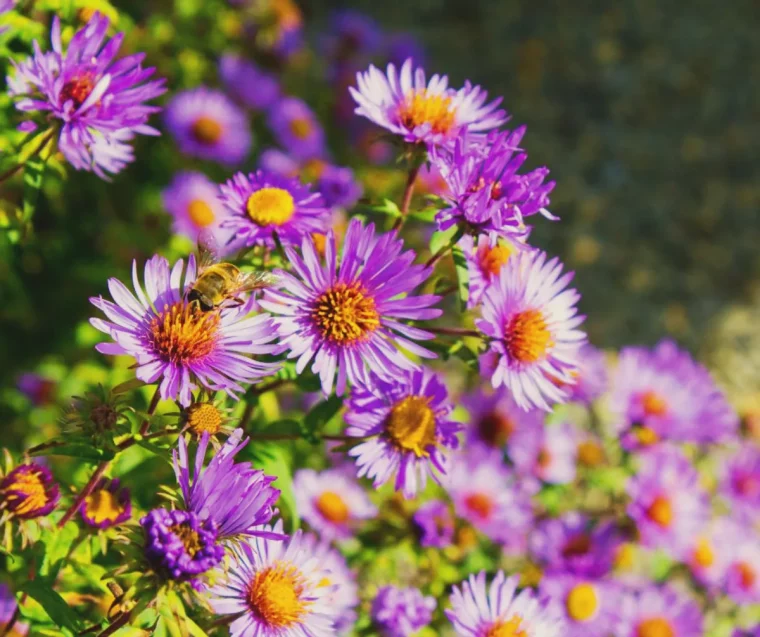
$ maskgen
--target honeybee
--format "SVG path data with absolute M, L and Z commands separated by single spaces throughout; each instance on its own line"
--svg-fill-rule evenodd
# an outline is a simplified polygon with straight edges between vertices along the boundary
M 209 236 L 200 235 L 198 243 L 198 276 L 186 296 L 188 303 L 196 302 L 202 311 L 207 312 L 221 307 L 228 302 L 233 306 L 245 303 L 238 295 L 271 286 L 276 281 L 276 277 L 270 273 L 261 271 L 249 273 L 243 272 L 234 264 L 220 260 L 215 244 Z

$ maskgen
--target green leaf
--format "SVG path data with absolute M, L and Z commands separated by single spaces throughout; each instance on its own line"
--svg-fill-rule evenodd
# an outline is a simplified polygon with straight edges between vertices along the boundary
M 430 252 L 435 255 L 438 251 L 451 243 L 458 230 L 457 226 L 453 226 L 444 232 L 439 231 L 433 232 L 429 245 Z
M 29 222 L 34 214 L 41 189 L 43 184 L 46 161 L 40 157 L 34 157 L 27 160 L 24 166 L 23 213 L 22 217 L 24 222 Z
M 466 259 L 462 249 L 456 244 L 452 249 L 452 253 L 457 279 L 457 286 L 458 296 L 460 303 L 460 311 L 465 311 L 469 295 L 469 276 Z
M 286 450 L 279 446 L 269 443 L 258 443 L 254 441 L 253 450 L 254 458 L 253 462 L 254 466 L 262 470 L 265 474 L 278 477 L 273 486 L 281 491 L 280 501 L 290 514 L 292 522 L 291 533 L 299 528 L 300 522 L 292 482 L 292 473 Z
M 40 579 L 35 579 L 24 584 L 19 590 L 28 595 L 40 604 L 53 622 L 60 627 L 76 631 L 81 627 L 81 621 L 77 614 L 72 610 L 64 600 L 52 587 L 49 583 Z
M 62 528 L 55 527 L 49 532 L 43 534 L 42 540 L 46 545 L 46 549 L 42 566 L 40 570 L 40 574 L 50 581 L 55 580 L 71 548 L 80 533 L 76 523 L 71 522 L 67 524 Z
M 392 217 L 400 217 L 402 214 L 397 204 L 388 198 L 384 198 L 381 203 L 361 206 L 361 209 L 381 214 Z
M 307 440 L 313 444 L 317 443 L 319 438 L 316 434 L 338 413 L 342 406 L 343 402 L 343 398 L 336 395 L 332 395 L 327 399 L 316 404 L 305 416 L 300 426 L 301 432 Z
M 78 458 L 93 463 L 99 463 L 102 461 L 109 460 L 114 457 L 114 453 L 108 449 L 97 448 L 85 443 L 80 443 L 74 442 L 45 449 L 34 455 L 58 455 Z

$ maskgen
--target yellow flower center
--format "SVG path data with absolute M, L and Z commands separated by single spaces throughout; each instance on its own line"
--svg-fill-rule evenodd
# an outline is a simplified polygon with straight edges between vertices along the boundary
M 385 423 L 385 429 L 388 436 L 399 449 L 408 452 L 412 452 L 418 457 L 427 457 L 430 453 L 426 450 L 436 444 L 436 428 L 435 415 L 429 404 L 429 398 L 422 396 L 408 396 L 395 404 L 391 409 Z
M 549 348 L 553 346 L 552 337 L 542 313 L 537 310 L 531 309 L 515 314 L 509 321 L 505 330 L 505 343 L 507 352 L 512 359 L 522 363 L 534 363 L 544 356 Z
M 456 111 L 452 106 L 452 97 L 434 94 L 430 96 L 426 89 L 412 90 L 406 95 L 399 108 L 398 116 L 401 123 L 404 127 L 411 131 L 420 126 L 428 124 L 434 133 L 441 134 L 447 133 L 454 127 Z
M 331 522 L 338 524 L 342 524 L 349 520 L 350 514 L 349 508 L 341 496 L 334 492 L 326 491 L 320 494 L 316 501 L 315 506 L 319 512 L 323 517 Z
M 643 393 L 640 400 L 644 413 L 648 416 L 664 416 L 667 412 L 667 402 L 659 395 L 655 392 L 650 390 Z
M 587 439 L 578 445 L 578 458 L 580 463 L 588 467 L 595 467 L 601 465 L 604 461 L 605 458 L 603 448 L 597 443 Z
M 95 491 L 85 499 L 84 508 L 86 514 L 89 519 L 96 524 L 100 524 L 107 521 L 113 522 L 124 512 L 125 508 L 119 501 L 116 495 L 107 489 L 101 489 Z
M 313 320 L 319 329 L 323 338 L 340 345 L 348 345 L 360 340 L 365 340 L 380 324 L 379 315 L 376 309 L 374 298 L 370 296 L 365 296 L 366 292 L 359 284 L 348 285 L 344 283 L 339 283 L 322 294 L 317 300 L 311 315 Z
M 503 445 L 509 440 L 516 429 L 516 426 L 512 419 L 498 412 L 494 411 L 483 416 L 478 422 L 478 429 L 481 438 L 492 447 L 497 447 Z
M 545 448 L 541 448 L 538 454 L 537 459 L 537 467 L 541 469 L 547 469 L 550 465 L 552 460 L 552 456 L 550 452 Z
M 631 543 L 627 542 L 620 545 L 616 550 L 614 558 L 614 566 L 620 570 L 627 570 L 633 567 L 635 555 L 635 546 Z
M 713 565 L 715 559 L 715 555 L 711 545 L 706 538 L 700 538 L 697 543 L 693 553 L 693 559 L 696 564 L 704 568 L 708 568 Z
M 675 637 L 676 633 L 670 622 L 666 619 L 661 617 L 657 617 L 644 620 L 637 626 L 636 637 Z
M 327 167 L 326 161 L 314 158 L 307 161 L 303 164 L 301 172 L 303 181 L 307 183 L 315 181 L 321 177 Z
M 292 626 L 305 614 L 310 602 L 300 599 L 304 589 L 302 574 L 293 566 L 281 563 L 256 573 L 248 593 L 248 602 L 253 612 L 272 628 L 286 628 Z
M 199 360 L 209 355 L 215 347 L 219 317 L 216 312 L 202 312 L 195 303 L 188 304 L 181 301 L 165 307 L 160 314 L 152 319 L 149 328 L 149 339 L 154 350 L 163 360 L 181 364 Z
M 489 278 L 498 276 L 501 270 L 502 266 L 506 264 L 513 250 L 509 246 L 500 244 L 493 247 L 486 247 L 478 252 L 478 262 L 481 272 Z
M 464 502 L 466 507 L 481 518 L 485 519 L 489 519 L 494 506 L 493 500 L 486 494 L 482 493 L 472 493 L 465 497 Z
M 194 403 L 187 409 L 187 423 L 190 430 L 195 434 L 199 436 L 206 432 L 211 435 L 215 435 L 220 431 L 223 419 L 221 413 L 217 407 L 211 403 Z
M 180 524 L 178 525 L 170 526 L 169 529 L 182 543 L 187 553 L 190 557 L 194 557 L 203 547 L 197 532 L 189 527 L 185 524 Z
M 580 622 L 588 621 L 595 615 L 599 606 L 599 601 L 597 592 L 595 587 L 588 583 L 582 583 L 573 587 L 569 592 L 565 601 L 568 614 L 573 620 Z
M 324 258 L 326 247 L 326 235 L 322 233 L 312 233 L 311 237 L 313 241 L 318 255 Z
M 570 537 L 564 545 L 561 551 L 562 555 L 565 559 L 587 555 L 591 548 L 591 538 L 586 534 L 582 533 Z
M 649 519 L 664 528 L 668 528 L 672 523 L 674 514 L 670 500 L 666 497 L 660 495 L 654 498 L 654 499 L 647 509 L 646 514 Z
M 291 133 L 297 138 L 302 140 L 307 138 L 312 134 L 313 128 L 309 119 L 305 118 L 294 118 L 289 123 L 289 128 Z
M 274 225 L 281 226 L 289 221 L 295 213 L 295 203 L 293 197 L 287 190 L 275 187 L 265 187 L 251 194 L 247 202 L 246 208 L 249 216 L 257 225 L 262 226 Z
M 63 104 L 70 100 L 74 103 L 75 110 L 80 107 L 91 93 L 95 85 L 95 77 L 90 73 L 85 73 L 68 81 L 62 88 L 60 94 L 60 103 Z
M 739 582 L 741 587 L 745 590 L 751 589 L 755 584 L 757 578 L 757 574 L 754 568 L 749 564 L 745 562 L 739 562 L 735 564 L 735 568 L 739 576 Z
M 193 123 L 191 127 L 191 133 L 193 137 L 198 143 L 206 145 L 212 145 L 217 143 L 222 137 L 223 129 L 221 125 L 218 121 L 211 117 L 203 115 L 197 118 Z
M 33 469 L 13 472 L 13 479 L 3 487 L 3 496 L 13 512 L 17 515 L 22 516 L 34 513 L 48 504 L 48 497 L 43 480 L 43 475 L 41 471 Z
M 205 227 L 211 224 L 215 221 L 215 216 L 212 209 L 206 201 L 199 199 L 195 199 L 188 204 L 187 213 L 193 224 L 198 227 Z
M 529 637 L 528 633 L 525 630 L 521 629 L 522 621 L 522 617 L 518 615 L 514 615 L 508 621 L 498 621 L 485 633 L 485 637 Z
M 640 445 L 646 447 L 651 446 L 659 442 L 660 438 L 659 434 L 652 428 L 644 426 L 637 426 L 633 428 L 634 436 Z

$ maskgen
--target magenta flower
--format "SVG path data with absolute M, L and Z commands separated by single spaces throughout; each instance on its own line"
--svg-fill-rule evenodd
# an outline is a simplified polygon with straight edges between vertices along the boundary
M 652 584 L 642 590 L 623 596 L 620 606 L 620 619 L 614 634 L 619 637 L 652 637 L 664 635 L 671 635 L 675 637 L 703 637 L 703 619 L 698 604 L 687 595 L 667 586 L 659 587 Z
M 125 35 L 121 33 L 104 44 L 109 22 L 105 16 L 96 13 L 85 27 L 76 32 L 65 51 L 62 46 L 60 18 L 55 15 L 51 32 L 52 52 L 43 52 L 35 41 L 33 56 L 19 63 L 13 62 L 14 74 L 7 78 L 10 95 L 19 99 L 15 105 L 18 110 L 28 114 L 41 113 L 55 123 L 58 147 L 69 163 L 78 170 L 94 171 L 100 178 L 106 178 L 105 173 L 117 173 L 133 158 L 131 148 L 127 143 L 135 134 L 158 135 L 158 131 L 147 124 L 149 117 L 161 108 L 145 104 L 165 92 L 164 79 L 147 81 L 155 69 L 140 66 L 146 54 L 134 54 L 114 61 Z
M 59 488 L 48 468 L 36 462 L 31 462 L 15 466 L 0 482 L 0 509 L 13 517 L 21 519 L 32 519 L 45 516 L 54 510 L 60 498 Z
M 760 520 L 760 451 L 756 446 L 746 445 L 729 457 L 723 469 L 722 479 L 720 485 L 720 493 L 729 503 L 739 519 L 751 523 Z
M 314 113 L 302 100 L 291 97 L 287 97 L 280 100 L 269 109 L 268 116 L 268 124 L 277 141 L 294 158 L 304 159 L 324 157 L 326 153 L 326 145 L 324 132 Z
M 325 248 L 325 264 L 320 264 L 314 240 L 303 238 L 301 257 L 290 247 L 285 245 L 285 252 L 296 274 L 278 272 L 283 291 L 266 291 L 262 307 L 282 316 L 276 320 L 279 337 L 290 358 L 298 358 L 296 369 L 300 374 L 313 359 L 312 370 L 320 376 L 323 393 L 330 394 L 337 370 L 337 393 L 344 393 L 348 382 L 368 384 L 369 380 L 368 364 L 376 375 L 386 379 L 418 367 L 397 348 L 403 348 L 416 355 L 431 358 L 436 356 L 412 341 L 434 338 L 432 334 L 401 322 L 405 320 L 426 320 L 438 317 L 442 310 L 431 308 L 440 298 L 433 295 L 416 295 L 412 293 L 429 275 L 430 269 L 420 265 L 412 265 L 415 255 L 413 251 L 402 252 L 404 243 L 393 233 L 376 235 L 374 225 L 363 226 L 361 220 L 353 219 L 347 231 L 339 264 L 334 233 L 328 232 Z
M 566 631 L 563 637 L 584 637 L 613 635 L 619 616 L 619 606 L 622 593 L 621 587 L 611 580 L 598 580 L 567 574 L 547 575 L 542 578 L 540 584 L 540 592 L 549 599 L 555 601 L 557 607 L 562 608 L 565 617 Z
M 432 500 L 422 505 L 415 513 L 413 517 L 414 522 L 420 532 L 420 545 L 425 547 L 445 548 L 451 544 L 454 536 L 454 520 L 448 504 L 440 500 Z
M 727 539 L 730 553 L 724 572 L 723 591 L 739 605 L 753 605 L 760 602 L 760 547 L 757 530 L 752 528 L 740 527 L 734 529 L 735 533 Z
M 570 388 L 570 400 L 587 404 L 591 403 L 607 391 L 609 383 L 609 371 L 605 353 L 589 344 L 585 344 L 581 349 L 579 353 L 578 368 L 571 374 L 574 380 Z
M 227 53 L 220 58 L 219 69 L 220 77 L 226 90 L 245 106 L 254 110 L 267 110 L 280 99 L 281 91 L 279 84 L 276 78 L 258 68 L 250 61 L 238 55 Z
M 379 629 L 379 634 L 383 637 L 409 637 L 429 624 L 436 606 L 436 600 L 430 596 L 424 596 L 418 588 L 402 588 L 394 586 L 384 586 L 379 589 L 373 601 L 371 611 L 372 619 Z

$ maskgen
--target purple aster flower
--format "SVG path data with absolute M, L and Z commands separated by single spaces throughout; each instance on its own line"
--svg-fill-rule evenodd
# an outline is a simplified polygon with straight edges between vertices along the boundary
M 738 628 L 732 633 L 732 637 L 760 637 L 760 623 L 753 628 L 747 629 L 742 629 Z
M 430 269 L 422 265 L 412 265 L 415 255 L 413 251 L 402 252 L 403 244 L 395 232 L 377 235 L 373 223 L 365 227 L 359 219 L 351 219 L 345 239 L 339 266 L 334 232 L 329 232 L 325 246 L 325 265 L 320 263 L 314 241 L 306 236 L 302 241 L 302 257 L 291 247 L 285 245 L 285 252 L 297 276 L 284 272 L 278 272 L 284 291 L 267 290 L 262 306 L 283 317 L 278 319 L 279 335 L 283 346 L 289 350 L 288 358 L 298 358 L 296 372 L 301 373 L 313 358 L 312 370 L 320 376 L 323 392 L 330 394 L 337 369 L 337 392 L 343 395 L 348 381 L 366 384 L 369 380 L 367 365 L 378 375 L 388 379 L 418 367 L 397 348 L 402 348 L 418 356 L 432 358 L 436 355 L 411 341 L 433 338 L 433 334 L 405 324 L 401 320 L 428 320 L 440 316 L 441 310 L 430 307 L 441 298 L 433 295 L 416 295 L 411 292 L 430 275 Z
M 218 564 L 224 556 L 224 549 L 217 541 L 217 532 L 212 522 L 202 520 L 192 511 L 169 510 L 158 508 L 152 510 L 140 520 L 145 539 L 144 551 L 145 557 L 151 567 L 160 577 L 173 580 L 190 582 L 194 586 L 199 586 L 198 577 Z
M 382 41 L 383 34 L 379 24 L 370 16 L 360 11 L 349 9 L 336 11 L 331 17 L 329 32 L 323 39 L 323 49 L 325 56 L 333 62 L 340 65 L 353 58 L 365 54 L 373 54 L 379 47 Z
M 60 19 L 55 15 L 51 32 L 52 51 L 43 53 L 36 41 L 32 57 L 19 63 L 11 61 L 16 73 L 8 78 L 9 95 L 20 98 L 15 107 L 25 113 L 45 113 L 48 119 L 57 120 L 58 148 L 76 169 L 92 171 L 104 179 L 106 172 L 117 172 L 132 158 L 131 148 L 125 153 L 123 142 L 131 139 L 133 134 L 158 135 L 158 131 L 147 124 L 150 115 L 161 109 L 145 103 L 165 92 L 164 79 L 145 81 L 155 72 L 153 68 L 142 69 L 143 54 L 133 54 L 114 62 L 124 37 L 122 32 L 104 44 L 110 21 L 96 12 L 85 27 L 75 33 L 65 52 L 62 47 Z
M 269 109 L 268 116 L 268 124 L 279 144 L 285 148 L 290 155 L 296 158 L 305 159 L 316 157 L 323 157 L 326 153 L 326 146 L 324 132 L 314 113 L 302 100 L 292 97 L 287 97 L 280 100 Z
M 609 380 L 609 371 L 606 356 L 604 352 L 587 343 L 580 349 L 577 369 L 570 374 L 573 378 L 573 382 L 570 387 L 570 400 L 589 405 L 607 391 Z
M 504 544 L 509 551 L 515 553 L 523 550 L 533 518 L 531 500 L 525 491 L 518 489 L 514 474 L 501 462 L 500 454 L 490 452 L 486 454 L 475 453 L 471 449 L 469 453 L 460 453 L 453 457 L 449 474 L 445 486 L 453 502 L 457 516 L 465 520 L 494 542 Z
M 448 504 L 440 500 L 433 500 L 424 504 L 414 513 L 413 520 L 421 533 L 420 544 L 425 547 L 444 548 L 452 544 L 454 532 L 454 520 Z
M 733 510 L 740 519 L 752 523 L 760 520 L 760 449 L 751 445 L 744 445 L 725 462 L 720 487 L 720 492 L 730 504 Z
M 188 303 L 186 296 L 196 279 L 196 261 L 191 254 L 186 270 L 181 259 L 170 269 L 167 259 L 156 255 L 145 265 L 145 292 L 139 282 L 136 262 L 133 262 L 132 276 L 135 295 L 116 278 L 109 279 L 108 286 L 115 303 L 99 298 L 91 298 L 92 304 L 104 313 L 109 320 L 91 319 L 92 325 L 112 338 L 116 342 L 99 344 L 95 348 L 102 353 L 112 355 L 131 355 L 137 362 L 136 377 L 150 384 L 161 379 L 160 390 L 162 399 L 178 399 L 185 408 L 192 402 L 192 391 L 198 384 L 213 391 L 222 390 L 233 396 L 244 389 L 240 383 L 253 383 L 272 373 L 278 365 L 248 358 L 244 354 L 265 354 L 273 352 L 276 346 L 268 344 L 276 337 L 270 317 L 263 313 L 249 318 L 251 303 L 203 313 L 196 303 Z
M 6 627 L 14 616 L 18 604 L 15 597 L 6 584 L 0 582 L 0 626 Z M 21 621 L 17 618 L 10 631 L 8 637 L 26 637 L 29 632 L 29 625 Z
M 502 268 L 498 282 L 483 296 L 482 317 L 475 324 L 490 340 L 490 350 L 498 356 L 492 375 L 492 386 L 497 388 L 503 385 L 509 390 L 520 407 L 526 410 L 534 407 L 550 411 L 550 404 L 566 401 L 569 392 L 557 386 L 556 379 L 564 383 L 572 383 L 571 371 L 577 367 L 578 350 L 587 337 L 579 328 L 585 317 L 577 313 L 576 304 L 581 297 L 576 290 L 566 288 L 574 273 L 562 273 L 562 265 L 557 258 L 549 260 L 544 252 L 516 252 Z
M 618 637 L 661 637 L 665 636 L 682 637 L 703 637 L 703 619 L 698 604 L 689 596 L 669 587 L 651 585 L 638 592 L 632 592 L 622 597 L 620 607 L 620 620 L 614 634 Z
M 622 591 L 614 581 L 596 580 L 569 574 L 546 575 L 540 581 L 540 592 L 563 609 L 566 627 L 563 637 L 572 637 L 607 636 L 613 634 L 619 615 L 619 605 Z
M 544 482 L 554 484 L 569 484 L 575 479 L 578 447 L 578 438 L 577 431 L 571 423 L 563 423 L 546 427 L 543 430 L 542 442 L 534 457 L 533 474 Z M 520 457 L 522 449 L 514 449 L 515 464 L 526 465 L 526 458 Z
M 527 588 L 518 593 L 519 576 L 507 577 L 503 571 L 498 571 L 489 588 L 486 583 L 486 572 L 482 571 L 477 575 L 472 575 L 459 587 L 455 586 L 450 597 L 452 607 L 445 612 L 458 635 L 470 637 L 500 636 L 559 637 L 565 634 L 566 627 L 560 610 L 552 603 L 539 599 L 532 589 Z
M 355 457 L 360 477 L 368 476 L 377 488 L 395 477 L 394 488 L 408 498 L 423 490 L 429 476 L 439 482 L 439 474 L 446 474 L 448 465 L 447 452 L 458 447 L 457 433 L 462 426 L 451 419 L 452 405 L 449 401 L 446 388 L 437 375 L 425 368 L 399 374 L 394 382 L 374 377 L 364 386 L 355 387 L 348 402 L 345 420 L 348 424 L 346 434 L 351 437 L 368 438 L 349 450 L 349 455 Z
M 280 99 L 281 91 L 279 84 L 276 78 L 260 69 L 250 61 L 245 59 L 241 56 L 227 53 L 221 56 L 219 66 L 220 76 L 226 90 L 245 106 L 257 111 L 264 111 L 268 109 Z
M 706 495 L 699 483 L 699 475 L 686 456 L 679 449 L 663 446 L 647 452 L 640 459 L 640 469 L 629 481 L 626 490 L 631 499 L 627 513 L 636 523 L 642 544 L 647 547 L 672 549 L 679 555 L 706 525 L 708 513 L 708 504 Z
M 206 235 L 210 232 L 215 244 L 221 248 L 223 253 L 231 251 L 229 244 L 233 237 L 233 232 L 220 226 L 221 221 L 229 215 L 219 196 L 219 187 L 202 173 L 193 171 L 183 171 L 175 174 L 170 185 L 162 193 L 163 204 L 173 218 L 172 230 L 176 233 L 186 236 L 196 242 L 200 233 Z
M 622 539 L 613 524 L 603 522 L 594 526 L 589 519 L 573 511 L 560 518 L 543 520 L 533 531 L 530 538 L 530 552 L 534 559 L 550 574 L 561 574 L 566 573 L 588 578 L 599 578 L 610 572 Z
M 423 193 L 441 196 L 449 195 L 448 186 L 435 165 L 428 163 L 421 165 L 417 178 L 416 185 L 418 190 Z
M 623 442 L 627 449 L 645 447 L 664 439 L 680 442 L 711 443 L 724 442 L 736 439 L 740 420 L 706 369 L 667 339 L 651 350 L 635 347 L 622 349 L 611 383 L 609 406 L 615 417 L 618 431 L 625 434 Z
M 355 113 L 400 136 L 406 141 L 412 143 L 421 142 L 430 145 L 449 144 L 464 129 L 474 132 L 486 131 L 501 126 L 507 119 L 506 112 L 498 108 L 502 98 L 486 103 L 488 92 L 467 82 L 460 90 L 449 89 L 447 76 L 433 75 L 427 83 L 423 68 L 413 69 L 413 60 L 409 57 L 398 72 L 394 64 L 389 64 L 385 75 L 372 64 L 365 73 L 356 73 L 357 88 L 349 87 L 350 94 L 357 104 Z
M 515 250 L 527 247 L 517 240 L 500 239 L 495 232 L 488 235 L 479 235 L 476 245 L 474 238 L 470 236 L 463 237 L 459 243 L 465 255 L 469 279 L 468 290 L 467 308 L 471 309 L 479 305 L 485 292 L 497 283 L 501 270 Z
M 121 487 L 119 479 L 101 479 L 90 494 L 86 497 L 79 510 L 83 521 L 89 526 L 100 529 L 106 529 L 128 521 L 131 517 L 132 511 L 129 488 Z
M 252 142 L 250 126 L 245 113 L 222 92 L 204 87 L 177 93 L 168 104 L 165 114 L 166 125 L 179 146 L 182 153 L 232 166 L 241 163 L 248 155 Z
M 733 555 L 733 548 L 738 538 L 747 535 L 736 522 L 729 518 L 719 518 L 714 520 L 696 536 L 690 542 L 681 560 L 687 564 L 696 580 L 706 587 L 716 590 L 723 585 L 727 568 Z
M 55 509 L 60 497 L 59 488 L 48 468 L 36 462 L 30 462 L 14 467 L 0 482 L 0 510 L 6 511 L 10 516 L 22 519 L 31 519 L 46 516 Z
M 297 506 L 300 516 L 326 541 L 349 539 L 360 522 L 375 517 L 377 510 L 353 476 L 340 469 L 332 469 L 319 473 L 310 469 L 301 469 L 294 474 L 293 483 Z
M 550 202 L 549 193 L 554 189 L 555 181 L 544 182 L 550 171 L 543 166 L 522 175 L 517 172 L 527 158 L 527 154 L 520 151 L 519 144 L 525 132 L 525 126 L 515 130 L 489 134 L 485 139 L 463 132 L 456 140 L 453 149 L 435 149 L 432 154 L 432 161 L 441 174 L 448 187 L 449 193 L 446 198 L 450 206 L 438 212 L 436 220 L 441 231 L 458 224 L 474 234 L 487 234 L 492 232 L 505 237 L 525 238 L 527 231 L 523 218 L 538 214 L 552 220 L 558 219 L 546 210 Z
M 15 6 L 15 0 L 0 0 L 0 19 L 5 14 L 9 13 Z M 9 28 L 0 25 L 0 35 L 6 32 Z
M 248 246 L 256 244 L 275 247 L 274 233 L 285 244 L 298 244 L 302 238 L 314 232 L 326 232 L 329 222 L 329 211 L 319 193 L 314 192 L 297 178 L 284 177 L 274 173 L 260 170 L 247 176 L 243 173 L 237 173 L 225 184 L 220 187 L 222 200 L 228 211 L 228 216 L 220 226 L 233 234 L 235 242 Z
M 429 624 L 436 606 L 436 600 L 430 596 L 424 596 L 418 588 L 401 588 L 394 586 L 384 586 L 379 589 L 372 603 L 371 616 L 383 637 L 408 637 Z
M 734 534 L 728 539 L 731 554 L 726 565 L 723 586 L 723 590 L 732 600 L 741 605 L 752 605 L 760 602 L 760 540 L 756 529 L 752 528 L 741 527 L 734 529 Z
M 294 637 L 298 635 L 324 637 L 334 635 L 334 622 L 344 609 L 331 602 L 337 586 L 336 582 L 329 583 L 331 574 L 326 571 L 324 564 L 315 558 L 312 539 L 297 531 L 288 541 L 274 541 L 258 537 L 250 538 L 241 544 L 233 555 L 230 563 L 217 571 L 216 584 L 211 590 L 211 606 L 219 615 L 236 615 L 229 627 L 230 637 L 247 637 L 254 634 L 263 637 Z M 267 532 L 282 533 L 282 527 L 278 524 L 272 529 L 264 527 Z
M 55 381 L 35 373 L 25 373 L 20 375 L 17 381 L 17 388 L 23 394 L 36 406 L 44 405 L 50 403 L 54 397 L 56 386 Z
M 203 465 L 210 438 L 209 432 L 205 432 L 201 438 L 195 455 L 193 471 L 190 470 L 187 443 L 184 437 L 180 436 L 177 449 L 173 451 L 173 464 L 175 473 L 186 507 L 200 520 L 212 524 L 219 540 L 245 535 L 262 535 L 261 526 L 270 522 L 275 512 L 273 506 L 281 492 L 270 485 L 277 479 L 254 469 L 249 462 L 235 463 L 235 456 L 249 442 L 248 438 L 241 440 L 244 430 L 236 429 L 204 469 Z

